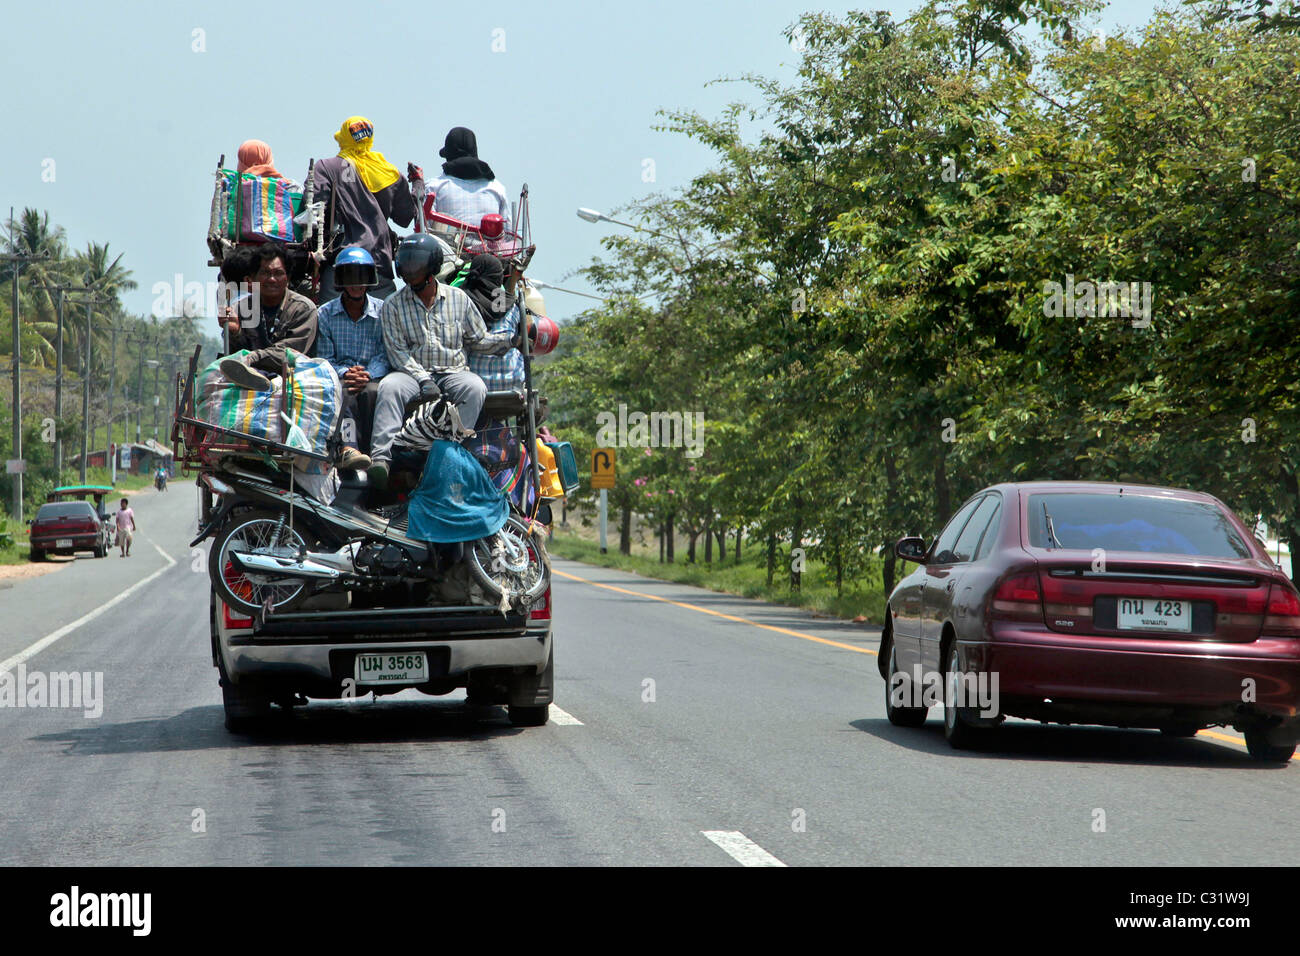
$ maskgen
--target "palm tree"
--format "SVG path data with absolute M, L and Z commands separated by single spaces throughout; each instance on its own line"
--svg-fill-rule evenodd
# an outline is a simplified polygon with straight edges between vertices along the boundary
M 61 226 L 51 226 L 48 213 L 25 207 L 19 220 L 5 222 L 5 231 L 10 249 L 17 253 L 41 257 L 22 264 L 20 273 L 17 263 L 7 262 L 0 264 L 0 281 L 12 283 L 15 273 L 26 289 L 20 290 L 22 319 L 27 331 L 37 335 L 23 335 L 25 359 L 37 365 L 46 365 L 52 362 L 56 333 L 54 287 L 72 284 L 65 232 Z
M 109 243 L 90 242 L 84 250 L 74 258 L 84 286 L 100 295 L 93 312 L 92 327 L 93 349 L 101 358 L 107 354 L 112 341 L 111 330 L 123 315 L 119 294 L 137 289 L 139 284 L 131 278 L 132 273 L 122 265 L 123 253 L 110 260 Z M 116 363 L 117 356 L 112 355 L 96 365 L 105 370 L 110 363 Z M 84 329 L 79 329 L 82 333 L 81 345 L 84 349 Z

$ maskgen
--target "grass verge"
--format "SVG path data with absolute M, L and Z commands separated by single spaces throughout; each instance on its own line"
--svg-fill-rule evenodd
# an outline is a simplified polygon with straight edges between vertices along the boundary
M 879 625 L 884 618 L 885 596 L 878 586 L 864 590 L 847 590 L 838 596 L 833 581 L 827 584 L 824 579 L 825 567 L 811 559 L 802 577 L 802 591 L 792 593 L 788 587 L 788 575 L 778 572 L 770 589 L 766 585 L 766 568 L 755 566 L 743 557 L 741 563 L 692 564 L 681 561 L 671 564 L 638 555 L 623 555 L 614 550 L 601 555 L 598 544 L 571 532 L 557 530 L 548 544 L 549 551 L 557 556 L 594 565 L 637 573 L 647 577 L 676 582 L 782 605 L 800 607 L 825 615 L 851 620 L 865 618 L 864 623 Z

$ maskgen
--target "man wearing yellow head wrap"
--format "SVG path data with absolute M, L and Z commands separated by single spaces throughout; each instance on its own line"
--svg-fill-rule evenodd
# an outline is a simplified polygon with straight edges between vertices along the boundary
M 400 227 L 410 226 L 417 212 L 406 178 L 373 147 L 374 127 L 363 115 L 348 118 L 333 136 L 339 147 L 339 155 L 317 161 L 314 168 L 316 200 L 326 202 L 325 220 L 328 236 L 338 224 L 343 227 L 342 245 L 359 246 L 370 252 L 376 263 L 378 284 L 372 294 L 382 299 L 396 290 L 392 259 L 392 240 L 388 220 Z M 321 304 L 337 296 L 331 267 L 328 263 L 321 266 L 321 288 L 316 301 Z
M 340 148 L 339 155 L 351 161 L 368 189 L 377 194 L 402 178 L 398 169 L 388 162 L 382 154 L 372 149 L 374 127 L 365 117 L 353 116 L 346 120 L 334 137 Z

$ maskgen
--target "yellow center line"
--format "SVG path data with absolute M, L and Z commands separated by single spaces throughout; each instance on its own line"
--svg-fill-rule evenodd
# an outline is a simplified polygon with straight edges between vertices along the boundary
M 739 623 L 743 623 L 762 629 L 855 652 L 878 656 L 878 651 L 831 640 L 789 629 L 760 623 L 749 619 L 724 613 L 700 606 L 595 581 L 552 568 L 553 573 L 571 580 L 589 584 L 596 587 L 649 600 L 661 602 Z M 1198 736 L 1206 737 L 1246 747 L 1243 739 L 1206 729 L 1198 731 Z
M 760 623 L 746 618 L 727 614 L 699 606 L 645 593 L 597 582 L 552 568 L 553 573 L 569 579 L 616 592 L 665 603 L 739 623 L 743 623 L 762 629 L 855 652 L 878 656 L 878 651 L 831 640 L 789 629 Z
M 1207 729 L 1203 729 L 1198 732 L 1197 736 L 1207 737 L 1235 744 L 1242 747 L 1246 747 L 1244 739 L 1234 737 Z

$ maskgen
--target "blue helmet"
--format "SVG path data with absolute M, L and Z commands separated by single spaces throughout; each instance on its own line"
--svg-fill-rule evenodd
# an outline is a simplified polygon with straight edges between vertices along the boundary
M 349 246 L 339 251 L 334 264 L 334 284 L 337 289 L 346 286 L 356 286 L 373 287 L 378 284 L 377 269 L 371 253 L 360 246 Z

